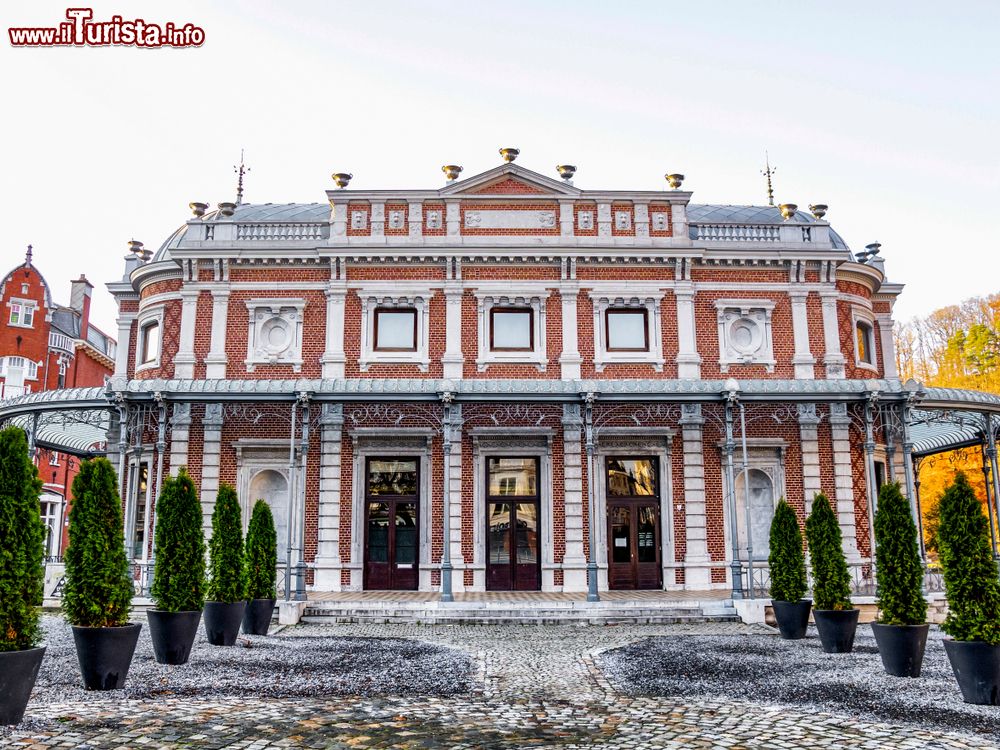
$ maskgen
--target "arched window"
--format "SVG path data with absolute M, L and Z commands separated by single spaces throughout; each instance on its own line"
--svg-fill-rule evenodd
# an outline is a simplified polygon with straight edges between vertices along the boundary
M 737 523 L 739 558 L 746 561 L 748 541 L 752 544 L 754 561 L 766 561 L 769 553 L 769 538 L 771 522 L 773 518 L 775 501 L 773 482 L 766 472 L 757 469 L 749 469 L 747 473 L 750 487 L 749 498 L 749 512 L 750 534 L 749 541 L 747 535 L 747 495 L 745 488 L 743 472 L 738 473 L 736 477 L 737 503 Z
M 859 320 L 856 324 L 856 336 L 857 356 L 858 362 L 872 365 L 874 364 L 873 339 L 873 332 L 872 327 L 869 323 Z
M 140 355 L 140 365 L 153 363 L 158 360 L 160 345 L 160 329 L 158 320 L 153 320 L 143 325 L 140 332 L 140 345 L 139 349 Z
M 275 526 L 279 563 L 283 563 L 287 546 L 288 520 L 288 484 L 285 477 L 275 470 L 265 469 L 253 476 L 249 484 L 248 510 L 252 511 L 252 507 L 257 500 L 262 499 L 270 506 Z

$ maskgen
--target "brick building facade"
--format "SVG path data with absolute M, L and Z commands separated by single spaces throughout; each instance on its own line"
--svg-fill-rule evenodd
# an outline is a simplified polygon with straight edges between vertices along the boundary
M 90 323 L 90 306 L 93 287 L 84 275 L 71 283 L 69 306 L 53 303 L 49 286 L 32 261 L 32 251 L 29 246 L 25 261 L 6 274 L 0 287 L 0 399 L 9 399 L 39 391 L 103 385 L 114 369 L 115 341 Z M 69 492 L 76 471 L 77 459 L 58 448 L 65 430 L 38 430 L 34 440 L 35 462 L 44 485 L 41 510 L 48 530 L 47 551 L 49 556 L 58 557 L 65 547 Z

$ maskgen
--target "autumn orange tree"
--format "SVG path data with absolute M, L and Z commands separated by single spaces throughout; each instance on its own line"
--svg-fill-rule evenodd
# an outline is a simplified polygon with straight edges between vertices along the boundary
M 897 369 L 903 381 L 912 378 L 928 386 L 972 389 L 1000 394 L 1000 293 L 968 299 L 959 304 L 941 308 L 924 317 L 897 324 L 894 332 L 896 348 Z M 959 472 L 964 472 L 986 514 L 987 499 L 982 450 L 978 447 L 970 447 L 926 457 L 920 460 L 918 467 L 924 542 L 929 553 L 936 557 L 940 497 Z M 994 518 L 994 534 L 998 533 Z

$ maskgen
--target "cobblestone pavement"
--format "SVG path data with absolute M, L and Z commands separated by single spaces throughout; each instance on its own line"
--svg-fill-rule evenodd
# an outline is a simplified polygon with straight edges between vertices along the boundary
M 463 649 L 473 655 L 477 671 L 473 692 L 459 696 L 342 697 L 318 699 L 186 698 L 123 701 L 107 694 L 93 694 L 92 701 L 29 706 L 28 722 L 0 740 L 1 746 L 23 748 L 292 748 L 452 748 L 637 748 L 999 748 L 997 738 L 862 721 L 855 717 L 817 712 L 801 706 L 792 708 L 716 699 L 637 696 L 618 693 L 597 666 L 596 654 L 652 636 L 754 634 L 754 628 L 728 623 L 695 625 L 591 627 L 362 625 L 302 626 L 285 630 L 279 637 L 322 636 L 411 637 Z

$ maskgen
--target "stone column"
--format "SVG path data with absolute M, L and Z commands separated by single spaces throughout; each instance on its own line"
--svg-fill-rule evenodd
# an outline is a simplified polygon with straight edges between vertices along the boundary
M 128 364 L 131 347 L 131 330 L 136 317 L 136 313 L 120 313 L 117 321 L 118 333 L 115 363 L 114 378 L 128 379 Z
M 202 422 L 203 428 L 203 441 L 202 472 L 200 488 L 200 494 L 203 516 L 203 528 L 207 540 L 211 535 L 211 518 L 214 508 L 219 487 L 221 438 L 223 423 L 223 403 L 208 403 L 205 408 L 205 415 Z
M 584 550 L 583 523 L 584 498 L 583 493 L 582 431 L 583 420 L 579 403 L 563 404 L 562 426 L 563 430 L 564 462 L 564 506 L 565 528 L 565 552 L 563 562 L 564 579 L 563 591 L 583 592 L 587 590 L 587 561 Z
M 205 360 L 206 364 L 206 377 L 210 379 L 225 379 L 228 360 L 226 351 L 228 310 L 230 293 L 228 289 L 212 291 L 213 310 L 212 317 L 210 350 Z
M 464 485 L 462 475 L 462 404 L 451 404 L 451 443 L 449 475 L 446 485 L 449 493 L 449 519 L 450 557 L 453 567 L 452 592 L 460 592 L 465 590 L 464 573 L 467 564 L 473 561 L 465 561 L 462 550 L 462 493 Z
M 686 542 L 685 567 L 685 589 L 707 590 L 711 585 L 710 558 L 707 543 L 707 509 L 705 491 L 703 433 L 704 420 L 700 404 L 683 404 L 680 424 L 682 431 L 684 465 L 683 469 L 684 487 Z
M 170 475 L 176 478 L 181 467 L 186 467 L 188 462 L 189 438 L 191 419 L 191 403 L 174 403 L 172 407 L 170 445 Z
M 845 555 L 849 564 L 861 562 L 857 544 L 852 463 L 852 451 L 850 431 L 851 420 L 845 403 L 830 403 L 830 410 L 835 488 L 835 506 L 842 535 Z
M 794 368 L 794 375 L 796 379 L 813 379 L 815 360 L 810 351 L 809 331 L 807 309 L 808 291 L 801 289 L 793 288 L 789 293 L 791 303 L 793 326 L 793 335 L 795 351 L 792 361 Z
M 344 281 L 336 284 L 332 283 L 326 292 L 327 305 L 326 310 L 326 339 L 325 350 L 321 360 L 322 368 L 322 377 L 326 379 L 336 379 L 345 377 L 345 366 L 346 358 L 344 350 L 345 308 L 347 290 Z
M 694 305 L 695 288 L 691 282 L 684 282 L 678 281 L 674 289 L 677 311 L 678 353 L 676 359 L 678 370 L 678 377 L 682 379 L 699 379 L 701 375 L 700 368 L 701 358 L 697 350 Z
M 339 540 L 341 497 L 341 453 L 343 420 L 343 404 L 323 404 L 320 422 L 320 470 L 318 512 L 318 537 L 315 570 L 314 589 L 322 591 L 337 591 L 341 589 L 341 565 L 339 553 Z
M 460 281 L 448 281 L 445 286 L 446 320 L 446 328 L 445 332 L 446 346 L 442 359 L 443 367 L 443 377 L 453 379 L 461 379 L 463 375 L 464 358 L 462 351 L 462 316 L 463 290 Z
M 563 282 L 560 287 L 560 296 L 562 304 L 562 352 L 560 356 L 560 360 L 562 379 L 579 379 L 581 375 L 581 369 L 582 357 L 579 351 L 577 316 L 577 300 L 579 292 L 579 284 L 575 282 Z
M 841 351 L 840 342 L 839 320 L 837 310 L 838 291 L 834 288 L 821 292 L 825 348 L 824 362 L 827 379 L 842 379 L 846 377 L 845 366 L 845 359 Z
M 182 305 L 178 351 L 174 358 L 175 371 L 174 376 L 179 379 L 193 379 L 196 358 L 194 349 L 197 318 L 197 305 L 200 292 L 198 290 L 182 289 L 181 293 Z
M 812 403 L 798 404 L 798 418 L 801 442 L 804 504 L 806 514 L 808 514 L 814 496 L 821 491 L 820 451 L 818 433 L 818 427 L 820 420 L 817 414 L 816 405 Z

